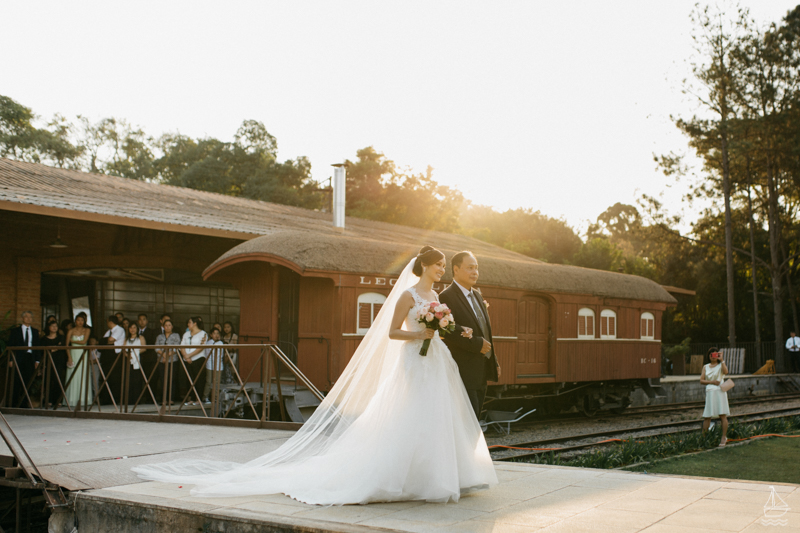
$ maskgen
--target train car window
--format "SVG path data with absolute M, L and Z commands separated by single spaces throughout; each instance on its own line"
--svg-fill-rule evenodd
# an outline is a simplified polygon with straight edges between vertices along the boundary
M 357 304 L 357 334 L 366 334 L 386 299 L 386 296 L 378 293 L 365 293 L 358 296 Z
M 601 311 L 601 317 L 600 321 L 601 327 L 601 339 L 616 339 L 616 313 L 608 308 Z
M 594 338 L 595 334 L 594 326 L 595 320 L 595 314 L 593 310 L 589 308 L 581 308 L 578 313 L 578 339 L 585 339 Z
M 654 340 L 654 330 L 655 318 L 653 314 L 649 312 L 644 312 L 641 316 L 641 338 L 645 339 Z

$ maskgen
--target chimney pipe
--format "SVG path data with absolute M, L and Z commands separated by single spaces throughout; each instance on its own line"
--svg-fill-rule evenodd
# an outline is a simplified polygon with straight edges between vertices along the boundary
M 346 174 L 346 170 L 343 163 L 331 165 L 334 167 L 333 188 L 333 226 L 339 228 L 345 229 L 345 200 L 346 184 L 345 180 Z

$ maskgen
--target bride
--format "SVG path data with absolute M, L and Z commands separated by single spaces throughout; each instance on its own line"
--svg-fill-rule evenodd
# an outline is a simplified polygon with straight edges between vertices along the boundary
M 445 274 L 445 256 L 440 251 L 426 245 L 404 269 L 373 324 L 333 388 L 303 427 L 278 449 L 246 463 L 186 459 L 132 468 L 142 479 L 195 485 L 191 492 L 195 496 L 218 497 L 281 493 L 306 503 L 330 505 L 359 504 L 381 501 L 423 500 L 434 502 L 458 501 L 460 494 L 498 484 L 488 449 L 451 354 L 436 332 L 415 321 L 418 308 L 438 299 L 431 286 Z M 433 338 L 426 356 L 418 355 L 425 338 Z M 467 328 L 460 334 L 471 336 Z

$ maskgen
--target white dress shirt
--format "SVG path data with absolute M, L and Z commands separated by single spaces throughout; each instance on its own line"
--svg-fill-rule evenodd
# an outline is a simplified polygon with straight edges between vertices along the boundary
M 478 324 L 484 322 L 488 323 L 477 301 L 480 296 L 475 292 L 464 287 L 454 280 L 453 283 L 461 290 L 471 307 L 477 319 L 480 312 L 482 320 L 478 320 Z M 484 354 L 484 357 L 489 358 L 492 356 L 493 348 Z M 489 332 L 484 332 L 485 334 Z
M 209 348 L 205 350 L 206 360 L 205 368 L 208 370 L 213 370 L 222 371 L 224 368 L 224 348 Z M 215 341 L 212 339 L 208 339 L 207 345 L 214 346 L 221 346 L 224 344 L 221 340 Z
M 133 349 L 128 349 L 128 354 L 130 358 L 130 362 L 134 370 L 139 370 L 140 366 L 140 350 L 135 348 Z M 124 339 L 124 345 L 129 346 L 141 346 L 141 341 L 139 335 L 132 340 L 130 339 Z
M 469 289 L 467 289 L 454 280 L 453 282 L 462 292 L 473 310 L 477 318 L 478 313 L 482 313 L 481 309 L 474 306 L 479 305 L 477 302 L 478 294 Z M 483 318 L 485 321 L 485 317 L 480 317 Z M 472 294 L 472 298 L 470 297 Z
M 104 338 L 113 337 L 114 339 L 114 344 L 117 346 L 121 346 L 124 342 L 126 336 L 123 327 L 116 325 L 105 333 Z M 118 349 L 114 351 L 118 354 L 122 351 Z
M 181 345 L 187 346 L 188 345 L 202 345 L 206 343 L 208 338 L 206 332 L 202 330 L 193 336 L 189 330 L 184 335 L 181 341 Z M 206 357 L 206 350 L 201 350 L 190 358 L 192 362 L 193 362 L 200 358 Z M 194 350 L 186 350 L 188 353 Z
M 21 327 L 22 331 L 23 340 L 27 339 L 27 346 L 32 348 L 33 344 L 33 336 L 31 327 L 23 324 Z M 25 353 L 32 353 L 32 350 L 29 350 Z
M 787 339 L 785 348 L 792 352 L 800 352 L 800 339 L 797 336 Z

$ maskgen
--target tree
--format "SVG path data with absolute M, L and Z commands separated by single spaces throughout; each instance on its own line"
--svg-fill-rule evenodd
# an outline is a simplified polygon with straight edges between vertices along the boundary
M 92 123 L 88 118 L 78 115 L 81 126 L 78 144 L 82 149 L 85 160 L 84 165 L 89 171 L 146 181 L 156 180 L 156 168 L 154 167 L 153 140 L 138 127 L 134 128 L 125 120 L 111 117 L 102 119 L 96 123 Z
M 433 179 L 433 168 L 428 167 L 424 174 L 399 171 L 394 162 L 388 159 L 372 147 L 357 150 L 357 161 L 345 161 L 347 191 L 346 195 L 347 213 L 351 216 L 440 231 L 455 232 L 459 230 L 459 217 L 465 203 L 463 195 L 455 189 L 441 185 Z
M 621 268 L 623 256 L 622 250 L 614 244 L 608 239 L 600 237 L 595 237 L 587 241 L 581 248 L 575 256 L 573 260 L 575 265 L 599 270 L 616 271 Z
M 692 64 L 692 71 L 700 86 L 699 91 L 688 85 L 686 93 L 694 94 L 705 110 L 714 114 L 715 119 L 704 119 L 696 116 L 689 120 L 677 120 L 677 126 L 690 136 L 696 149 L 702 150 L 701 145 L 709 145 L 707 149 L 706 168 L 708 172 L 720 175 L 725 217 L 725 236 L 726 250 L 725 257 L 727 281 L 728 325 L 728 339 L 733 348 L 736 344 L 736 319 L 731 211 L 732 185 L 730 171 L 729 138 L 729 121 L 736 115 L 732 103 L 739 88 L 735 48 L 740 45 L 738 31 L 746 27 L 747 10 L 738 9 L 738 18 L 732 26 L 728 26 L 724 12 L 712 12 L 708 6 L 701 9 L 698 5 L 692 15 L 696 32 L 693 36 L 696 51 L 701 59 Z
M 738 92 L 738 103 L 742 110 L 743 130 L 747 132 L 748 162 L 753 170 L 747 178 L 758 185 L 754 188 L 765 208 L 769 235 L 769 269 L 772 281 L 772 294 L 775 319 L 775 338 L 779 347 L 783 336 L 783 279 L 790 272 L 792 261 L 798 256 L 786 254 L 784 226 L 794 224 L 794 219 L 787 217 L 789 200 L 797 194 L 795 186 L 798 173 L 797 155 L 800 149 L 800 125 L 797 120 L 797 109 L 800 104 L 800 44 L 797 31 L 797 22 L 800 12 L 799 6 L 785 18 L 783 27 L 772 23 L 765 32 L 754 27 L 737 51 L 738 61 L 743 65 L 742 72 L 743 81 L 742 90 Z M 775 356 L 780 366 L 783 359 L 783 350 L 778 347 Z M 785 278 L 790 289 L 789 299 L 792 300 L 790 276 Z M 792 302 L 793 316 L 797 314 Z
M 33 123 L 36 117 L 32 110 L 8 97 L 0 95 L 0 156 L 9 157 L 25 161 L 53 163 L 60 167 L 69 166 L 74 163 L 82 151 L 68 140 L 72 127 L 58 114 L 48 125 L 52 130 L 35 127 Z
M 0 95 L 0 155 L 25 160 L 33 159 L 38 150 L 38 130 L 31 124 L 34 117 L 32 110 L 7 97 Z
M 474 205 L 462 212 L 461 223 L 463 233 L 534 258 L 551 263 L 568 263 L 581 246 L 581 240 L 563 220 L 552 218 L 531 209 L 511 209 L 504 212 L 499 212 L 488 206 Z
M 156 173 L 163 183 L 223 194 L 310 208 L 318 208 L 322 201 L 322 196 L 311 176 L 311 165 L 307 158 L 301 157 L 281 163 L 277 162 L 277 141 L 260 122 L 246 119 L 237 131 L 232 142 L 224 142 L 214 138 L 194 139 L 178 134 L 165 134 L 154 144 L 164 154 L 154 162 Z

